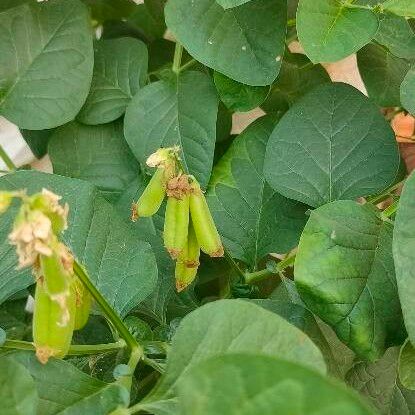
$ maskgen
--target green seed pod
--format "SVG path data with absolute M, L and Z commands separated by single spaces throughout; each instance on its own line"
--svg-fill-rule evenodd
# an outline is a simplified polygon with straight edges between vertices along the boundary
M 142 217 L 149 217 L 155 214 L 159 209 L 164 199 L 166 192 L 166 185 L 167 179 L 164 168 L 158 168 L 151 179 L 146 188 L 140 197 L 137 202 L 132 205 L 132 220 L 135 221 Z
M 188 194 L 183 194 L 181 200 L 174 197 L 169 197 L 167 202 L 164 227 L 164 243 L 166 248 L 172 257 L 173 258 L 177 258 L 183 250 L 186 244 L 188 234 L 189 220 L 189 200 L 190 198 Z
M 52 297 L 65 296 L 69 296 L 70 285 L 73 279 L 73 275 L 66 270 L 62 262 L 62 258 L 58 253 L 56 249 L 54 249 L 51 256 L 40 255 L 40 274 L 44 280 L 44 290 Z
M 74 279 L 74 284 L 76 296 L 76 306 L 75 315 L 74 330 L 79 330 L 83 328 L 86 324 L 88 320 L 93 301 L 91 294 L 89 292 L 78 278 Z
M 190 194 L 190 209 L 191 217 L 196 236 L 201 250 L 212 257 L 222 257 L 224 253 L 222 242 L 214 222 L 204 195 L 199 184 L 195 181 L 192 182 L 192 190 Z
M 60 304 L 52 299 L 45 289 L 43 282 L 40 279 L 36 285 L 33 321 L 33 340 L 38 360 L 43 364 L 47 363 L 48 359 L 51 357 L 63 358 L 68 352 L 71 342 L 74 327 L 75 305 L 75 292 L 72 287 L 71 294 L 65 298 L 65 304 Z
M 176 264 L 175 276 L 176 278 L 176 288 L 178 292 L 182 291 L 186 288 L 193 282 L 196 277 L 199 265 L 200 249 L 192 223 L 190 223 L 189 226 L 188 239 L 185 247 Z

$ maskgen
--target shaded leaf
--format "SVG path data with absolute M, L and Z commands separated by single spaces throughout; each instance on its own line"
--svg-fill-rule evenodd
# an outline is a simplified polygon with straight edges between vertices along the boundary
M 145 299 L 155 289 L 157 270 L 154 256 L 149 245 L 138 238 L 133 228 L 122 220 L 109 203 L 99 196 L 97 189 L 89 183 L 74 179 L 31 171 L 22 171 L 0 178 L 0 190 L 6 190 L 26 188 L 29 194 L 45 188 L 63 196 L 63 201 L 70 205 L 69 227 L 62 237 L 78 259 L 88 270 L 90 278 L 115 310 L 123 316 Z M 25 270 L 25 279 L 15 270 L 16 260 L 12 248 L 8 251 L 4 248 L 8 245 L 7 236 L 11 229 L 12 219 L 16 213 L 16 209 L 10 209 L 0 222 L 2 226 L 0 236 L 2 250 L 6 251 L 0 270 L 0 298 L 5 298 L 34 282 L 29 270 Z
M 92 36 L 89 24 L 89 18 L 86 8 L 77 0 L 54 0 L 52 1 L 19 6 L 0 14 L 0 53 L 7 64 L 0 67 L 0 113 L 21 128 L 36 130 L 52 128 L 63 124 L 73 119 L 79 111 L 88 93 L 92 77 L 93 61 Z
M 113 20 L 111 19 L 119 20 L 127 18 L 135 9 L 137 6 L 133 0 L 110 0 L 112 1 L 104 0 L 82 0 L 84 4 L 88 6 L 92 18 L 101 23 L 107 20 Z
M 409 340 L 407 340 L 402 347 L 400 352 L 399 359 L 399 378 L 403 385 L 405 387 L 411 390 L 415 390 L 415 349 Z
M 316 63 L 321 62 L 334 62 L 344 58 L 352 54 L 371 41 L 378 29 L 378 20 L 376 15 L 373 11 L 359 8 L 349 8 L 346 3 L 335 0 L 300 0 L 297 13 L 297 29 L 299 40 L 304 48 L 305 52 L 312 62 Z
M 91 89 L 85 103 L 77 117 L 78 120 L 86 124 L 101 124 L 113 121 L 122 115 L 131 99 L 138 91 L 142 87 L 146 84 L 147 79 L 148 53 L 145 44 L 136 39 L 128 38 L 113 39 L 105 40 L 96 43 L 95 48 L 95 54 L 94 71 L 92 80 Z
M 35 157 L 39 159 L 43 157 L 47 152 L 49 140 L 53 133 L 55 129 L 50 129 L 48 130 L 22 130 L 20 131 L 24 139 L 28 145 L 35 156 Z
M 263 166 L 267 142 L 275 124 L 274 118 L 269 116 L 257 120 L 235 139 L 226 153 L 214 168 L 207 195 L 209 205 L 225 245 L 233 257 L 242 260 L 253 269 L 264 256 L 272 252 L 285 253 L 297 245 L 299 237 L 307 219 L 305 213 L 308 208 L 304 205 L 288 199 L 271 189 L 265 180 L 263 173 Z
M 410 63 L 403 59 L 398 58 L 390 53 L 386 48 L 376 44 L 369 44 L 360 50 L 357 54 L 357 59 L 359 70 L 369 95 L 378 105 L 386 107 L 393 106 L 400 106 L 400 86 L 406 74 L 410 68 Z
M 190 415 L 196 413 L 200 415 L 229 415 L 237 413 L 242 415 L 275 415 L 277 410 L 279 415 L 306 415 L 310 414 L 321 415 L 368 415 L 373 414 L 372 410 L 353 393 L 340 384 L 324 377 L 299 365 L 267 356 L 247 354 L 234 354 L 226 356 L 217 356 L 199 364 L 184 375 L 177 386 L 181 411 L 185 415 Z
M 415 97 L 414 93 L 415 87 L 415 67 L 412 67 L 407 73 L 400 87 L 400 97 L 402 105 L 407 111 L 414 115 L 415 115 Z
M 360 356 L 372 361 L 382 355 L 388 345 L 399 343 L 404 335 L 403 324 L 396 283 L 392 252 L 392 225 L 381 220 L 375 208 L 368 204 L 360 205 L 353 201 L 336 201 L 321 207 L 313 211 L 300 239 L 295 265 L 295 282 L 301 296 L 309 308 L 334 329 L 339 338 Z
M 147 157 L 160 147 L 167 147 L 177 145 L 182 149 L 182 162 L 187 170 L 196 177 L 204 188 L 207 184 L 210 176 L 213 160 L 214 147 L 216 139 L 216 123 L 218 107 L 218 100 L 213 83 L 207 75 L 199 72 L 185 72 L 177 78 L 155 82 L 143 88 L 133 99 L 127 108 L 125 119 L 125 136 L 128 143 L 137 160 L 144 166 Z
M 109 124 L 94 126 L 89 126 L 74 122 L 65 125 L 55 130 L 49 144 L 49 154 L 53 165 L 54 173 L 62 175 L 89 181 L 98 187 L 108 200 L 115 200 L 136 177 L 139 167 L 126 142 L 123 135 L 123 125 L 120 120 Z
M 339 82 L 318 87 L 299 100 L 282 118 L 274 130 L 268 142 L 264 168 L 264 173 L 270 185 L 278 192 L 285 196 L 316 207 L 331 201 L 341 199 L 354 199 L 358 197 L 373 194 L 386 188 L 395 178 L 399 165 L 399 155 L 394 133 L 389 125 L 376 107 L 360 92 L 351 86 Z
M 268 85 L 272 83 L 278 74 L 281 64 L 281 59 L 285 46 L 284 42 L 286 27 L 286 0 L 252 0 L 238 7 L 224 10 L 215 0 L 170 0 L 166 7 L 166 22 L 168 27 L 179 41 L 194 58 L 209 67 L 239 82 L 250 85 Z

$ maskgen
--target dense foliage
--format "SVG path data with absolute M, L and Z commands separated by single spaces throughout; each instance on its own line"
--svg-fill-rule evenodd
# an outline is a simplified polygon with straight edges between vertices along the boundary
M 9 168 L 0 178 L 0 413 L 4 415 L 94 415 L 147 413 L 157 415 L 415 415 L 415 174 L 408 174 L 389 121 L 402 110 L 415 116 L 415 0 L 145 0 L 139 4 L 131 0 L 0 0 L 0 114 L 16 125 L 37 158 L 49 155 L 54 174 L 16 167 L 0 146 L 0 156 Z M 355 53 L 367 96 L 349 84 L 332 82 L 322 64 L 341 60 Z M 265 113 L 238 135 L 232 133 L 233 114 L 259 108 Z M 298 39 L 305 54 L 290 52 L 289 44 Z

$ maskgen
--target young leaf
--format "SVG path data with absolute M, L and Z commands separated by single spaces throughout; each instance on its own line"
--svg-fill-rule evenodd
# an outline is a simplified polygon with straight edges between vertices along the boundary
M 183 319 L 173 339 L 172 349 L 168 356 L 166 372 L 163 378 L 156 388 L 143 402 L 143 408 L 161 415 L 164 407 L 176 408 L 175 388 L 180 381 L 191 368 L 210 357 L 225 354 L 242 352 L 247 353 L 259 353 L 301 363 L 318 371 L 325 372 L 325 366 L 323 358 L 319 350 L 306 335 L 283 319 L 274 314 L 246 301 L 236 300 L 223 300 L 207 304 L 194 311 Z
M 346 2 L 335 0 L 300 0 L 297 13 L 297 29 L 299 40 L 304 48 L 305 52 L 312 62 L 316 63 L 321 62 L 334 62 L 344 58 L 352 54 L 371 41 L 378 29 L 378 20 L 376 15 L 373 11 L 359 8 L 349 8 Z
M 358 391 L 369 400 L 376 409 L 383 415 L 412 415 L 415 410 L 415 393 L 407 389 L 399 382 L 397 369 L 398 365 L 399 348 L 389 348 L 381 359 L 373 363 L 357 361 L 354 366 L 347 374 L 346 379 L 347 383 Z
M 9 358 L 3 358 L 0 359 L 0 382 L 1 386 L 0 391 L 1 411 L 2 415 L 37 415 L 37 408 L 39 399 L 34 381 L 29 372 L 23 365 Z
M 415 88 L 415 66 L 409 70 L 404 79 L 400 87 L 400 95 L 402 106 L 409 112 L 413 115 L 415 114 L 415 96 L 413 92 Z
M 179 397 L 180 413 L 184 415 L 192 415 L 196 413 L 200 415 L 232 415 L 236 413 L 246 415 L 290 415 L 294 414 L 303 415 L 309 414 L 318 415 L 327 415 L 332 414 L 341 415 L 373 415 L 372 410 L 351 391 L 347 390 L 344 386 L 299 365 L 267 356 L 247 354 L 233 354 L 226 356 L 219 356 L 211 358 L 199 364 L 186 373 L 180 381 L 177 388 Z
M 286 29 L 286 0 L 252 0 L 238 7 L 224 10 L 215 0 L 170 0 L 165 8 L 167 26 L 193 57 L 207 66 L 239 82 L 250 85 L 258 86 L 271 84 L 278 75 L 285 46 L 284 41 Z
M 400 86 L 406 74 L 410 68 L 410 63 L 403 59 L 398 58 L 390 53 L 387 49 L 377 44 L 369 44 L 360 50 L 357 54 L 357 58 L 359 70 L 364 82 L 369 95 L 378 105 L 386 107 L 391 106 L 400 106 Z
M 401 349 L 399 357 L 399 378 L 403 385 L 405 387 L 411 390 L 415 390 L 415 350 L 408 338 L 404 344 Z
M 247 112 L 259 106 L 266 98 L 270 90 L 269 86 L 261 87 L 263 86 L 252 86 L 243 84 L 233 80 L 222 74 L 215 71 L 214 74 L 214 81 L 221 100 L 227 108 L 235 112 Z
M 415 18 L 415 3 L 411 0 L 388 0 L 382 3 L 382 8 L 385 10 L 398 15 L 411 18 Z
M 182 162 L 187 170 L 196 177 L 204 188 L 207 184 L 211 173 L 216 135 L 216 123 L 218 107 L 218 100 L 213 83 L 207 75 L 199 72 L 186 72 L 173 79 L 155 82 L 143 88 L 133 99 L 127 108 L 125 119 L 125 137 L 136 158 L 144 165 L 147 157 L 160 147 L 180 146 L 182 150 L 181 156 Z
M 295 282 L 301 296 L 310 309 L 334 329 L 339 338 L 361 357 L 372 360 L 380 357 L 388 345 L 402 340 L 403 332 L 403 323 L 397 290 L 392 253 L 392 225 L 381 220 L 375 208 L 368 204 L 360 205 L 353 201 L 336 201 L 321 207 L 313 211 L 300 239 L 295 265 Z
M 55 130 L 49 144 L 49 153 L 55 174 L 77 178 L 89 181 L 98 187 L 109 201 L 115 200 L 128 186 L 136 177 L 139 166 L 125 141 L 123 134 L 123 124 L 120 120 L 109 124 L 94 126 L 89 126 L 74 122 L 65 125 Z
M 253 268 L 266 255 L 272 252 L 285 253 L 297 245 L 299 237 L 307 219 L 305 213 L 308 208 L 304 205 L 286 198 L 270 188 L 263 175 L 263 164 L 267 142 L 275 124 L 273 117 L 267 116 L 256 121 L 237 137 L 228 150 L 213 170 L 212 178 L 208 190 L 207 199 L 219 231 L 227 248 L 233 257 L 241 260 Z
M 0 113 L 20 127 L 35 130 L 52 128 L 72 120 L 80 110 L 88 93 L 92 77 L 93 59 L 92 37 L 86 8 L 77 0 L 55 0 L 41 3 L 27 4 L 6 11 L 0 14 L 0 54 L 7 65 L 0 66 Z
M 393 255 L 395 263 L 396 276 L 401 304 L 406 328 L 411 342 L 415 345 L 415 309 L 414 305 L 415 297 L 415 258 L 413 254 L 415 245 L 415 173 L 412 173 L 406 181 L 402 191 L 398 210 L 395 221 L 395 225 L 393 237 Z
M 6 358 L 17 362 L 24 366 L 33 378 L 36 385 L 37 392 L 39 396 L 39 402 L 36 414 L 49 415 L 61 414 L 70 415 L 90 414 L 99 415 L 106 415 L 119 406 L 126 406 L 128 402 L 128 393 L 124 387 L 115 383 L 105 383 L 97 379 L 93 378 L 82 372 L 69 363 L 62 360 L 51 359 L 47 365 L 43 365 L 38 361 L 33 353 L 27 352 L 16 352 Z
M 373 194 L 386 188 L 395 178 L 399 165 L 399 155 L 394 133 L 377 108 L 361 93 L 350 85 L 335 83 L 320 86 L 309 93 L 296 103 L 283 117 L 274 130 L 268 142 L 264 168 L 265 177 L 273 188 L 285 196 L 316 207 L 331 201 L 341 199 L 354 199 L 358 197 Z
M 147 81 L 148 53 L 145 44 L 136 39 L 128 38 L 113 39 L 105 40 L 96 43 L 95 48 L 95 61 L 91 89 L 85 103 L 77 117 L 78 120 L 86 124 L 101 124 L 113 121 L 123 115 L 127 106 L 131 99 Z
M 62 196 L 70 206 L 69 227 L 64 234 L 64 239 L 76 257 L 86 268 L 91 279 L 113 308 L 123 316 L 145 299 L 153 290 L 156 283 L 157 269 L 154 256 L 149 245 L 138 238 L 132 226 L 119 217 L 110 204 L 99 195 L 97 189 L 89 183 L 74 179 L 31 171 L 29 172 L 22 171 L 0 178 L 0 186 L 1 190 L 27 189 L 29 194 L 40 191 L 44 187 Z M 0 299 L 6 292 L 9 296 L 33 283 L 33 277 L 18 280 L 20 274 L 15 269 L 17 263 L 11 264 L 15 257 L 7 251 L 8 255 L 2 260 L 0 270 Z M 10 209 L 1 219 L 1 231 L 2 251 L 8 244 L 7 236 L 10 230 L 15 209 Z

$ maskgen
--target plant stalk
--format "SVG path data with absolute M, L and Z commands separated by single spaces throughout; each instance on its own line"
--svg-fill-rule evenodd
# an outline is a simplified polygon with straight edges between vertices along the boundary
M 180 67 L 179 72 L 181 72 L 189 68 L 198 63 L 195 59 L 191 59 Z
M 174 73 L 178 75 L 180 72 L 181 68 L 181 62 L 183 51 L 183 46 L 178 42 L 176 42 L 174 56 L 172 69 Z
M 4 149 L 0 144 L 0 157 L 3 161 L 9 170 L 13 171 L 17 169 L 17 167 L 13 162 Z
M 388 207 L 382 212 L 381 216 L 384 218 L 388 219 L 395 214 L 399 206 L 399 200 L 396 200 Z
M 284 259 L 277 264 L 276 265 L 275 270 L 265 269 L 256 272 L 248 273 L 244 273 L 245 283 L 248 284 L 254 284 L 261 281 L 265 280 L 273 276 L 278 275 L 287 268 L 293 266 L 296 256 L 295 254 Z

